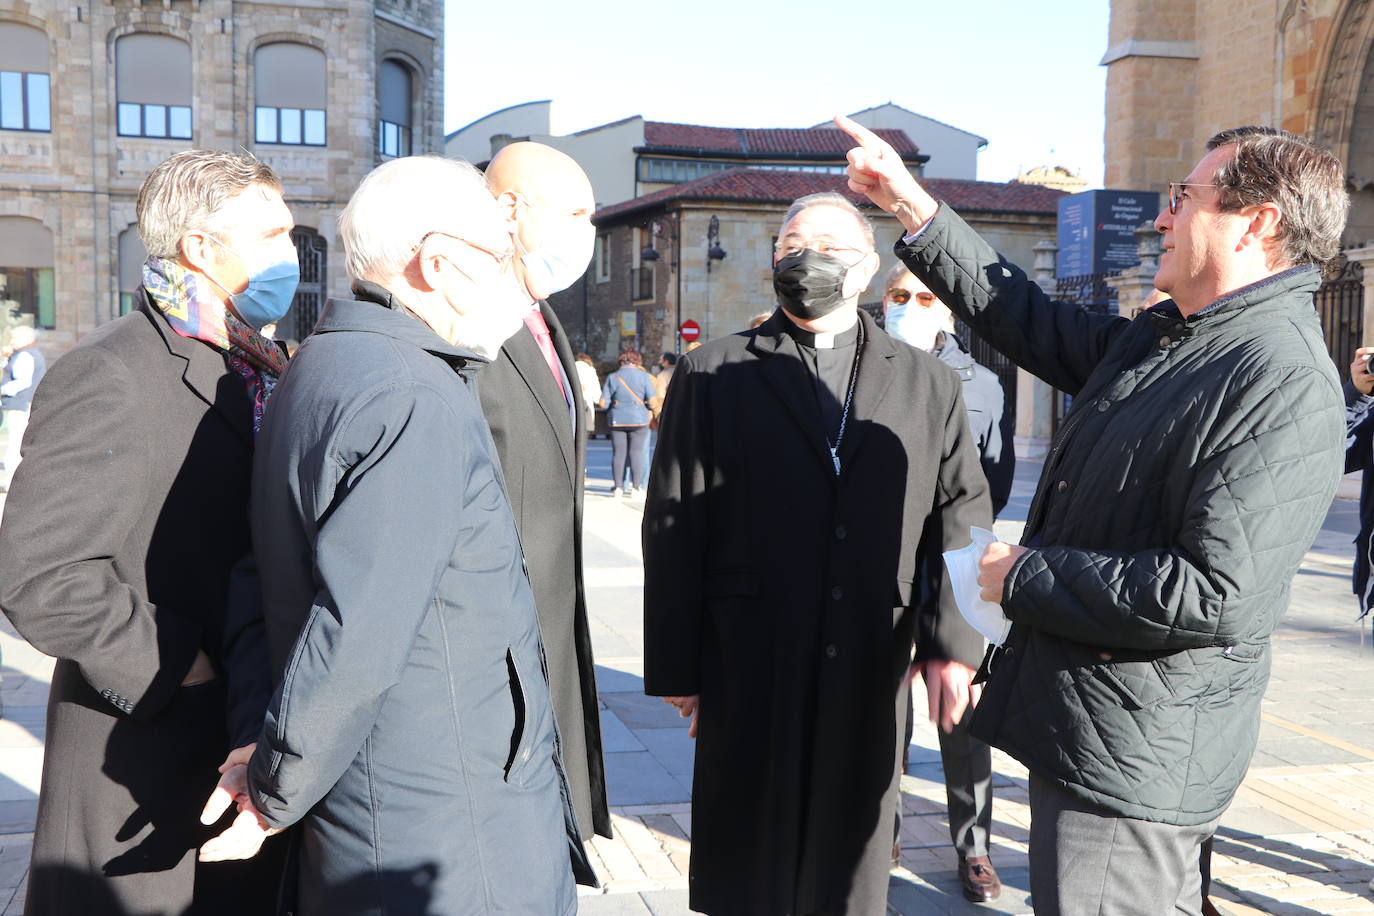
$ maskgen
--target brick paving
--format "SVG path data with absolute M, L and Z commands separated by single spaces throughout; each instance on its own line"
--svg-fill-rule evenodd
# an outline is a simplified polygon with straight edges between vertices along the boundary
M 1355 621 L 1348 581 L 1356 504 L 1338 498 L 1295 583 L 1293 603 L 1274 640 L 1274 670 L 1264 705 L 1260 742 L 1249 776 L 1219 830 L 1213 864 L 1213 900 L 1228 916 L 1374 913 L 1368 882 L 1374 873 L 1374 649 Z M 609 448 L 601 441 L 592 443 L 587 518 L 587 573 L 615 839 L 594 839 L 589 852 L 605 886 L 581 897 L 583 914 L 687 915 L 686 873 L 690 851 L 692 743 L 674 709 L 642 694 L 639 533 L 640 503 L 609 497 Z M 901 866 L 892 872 L 888 914 L 1031 913 L 1027 866 L 1028 813 L 1025 768 L 994 752 L 994 816 L 992 857 L 1006 886 L 1001 899 L 992 905 L 969 905 L 961 896 L 948 836 L 937 740 L 932 725 L 918 717 L 909 770 L 902 779 L 904 817 Z M 41 767 L 45 699 L 52 663 L 16 637 L 6 622 L 0 621 L 5 716 L 0 722 L 0 916 L 20 913 Z M 1014 540 L 1029 503 L 1038 467 L 1024 462 L 998 534 Z M 915 687 L 917 710 L 925 709 L 919 680 Z

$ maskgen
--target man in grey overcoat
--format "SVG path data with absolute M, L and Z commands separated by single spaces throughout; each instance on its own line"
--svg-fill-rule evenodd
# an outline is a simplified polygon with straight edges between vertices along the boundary
M 278 684 L 252 759 L 227 771 L 224 786 L 261 833 L 299 823 L 293 877 L 285 889 L 286 906 L 300 916 L 380 916 L 385 913 L 504 913 L 551 916 L 576 912 L 574 874 L 591 881 L 563 771 L 534 603 L 497 457 L 475 390 L 475 379 L 517 327 L 528 304 L 511 270 L 512 240 L 480 173 L 465 163 L 438 157 L 410 157 L 384 163 L 363 180 L 339 223 L 355 298 L 331 300 L 277 391 L 265 423 L 254 478 L 253 540 L 261 566 L 268 640 Z M 251 854 L 252 829 L 236 830 L 204 850 L 211 857 Z

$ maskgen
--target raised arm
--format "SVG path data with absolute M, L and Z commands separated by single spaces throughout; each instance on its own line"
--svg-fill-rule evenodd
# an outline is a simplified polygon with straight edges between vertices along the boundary
M 848 152 L 848 186 L 898 218 L 908 233 L 894 250 L 907 267 L 983 338 L 1018 365 L 1063 391 L 1074 393 L 1080 389 L 1117 334 L 1130 323 L 1122 317 L 1096 314 L 1071 304 L 1053 301 L 1017 267 L 1006 261 L 947 206 L 939 204 L 912 176 L 894 149 L 875 134 L 842 115 L 834 120 L 858 144 Z

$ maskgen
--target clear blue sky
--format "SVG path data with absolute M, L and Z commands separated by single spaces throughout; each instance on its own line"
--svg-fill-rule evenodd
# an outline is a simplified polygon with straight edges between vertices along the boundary
M 664 2 L 660 0 L 527 0 L 521 4 L 446 2 L 445 131 L 450 131 L 509 104 L 552 98 L 554 134 L 563 134 L 641 113 L 646 119 L 735 127 L 797 127 L 890 101 L 989 139 L 979 159 L 979 179 L 1003 182 L 1023 167 L 1058 163 L 1082 172 L 1093 188 L 1102 184 L 1105 69 L 1097 65 L 1107 45 L 1108 0 L 1066 0 L 1053 4 L 990 0 L 923 0 L 869 3 L 805 0 Z

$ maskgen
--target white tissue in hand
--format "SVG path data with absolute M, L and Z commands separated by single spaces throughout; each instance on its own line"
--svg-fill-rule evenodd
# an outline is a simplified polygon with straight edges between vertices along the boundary
M 972 542 L 964 548 L 944 552 L 943 555 L 958 608 L 969 624 L 993 644 L 999 646 L 1005 642 L 1011 625 L 999 605 L 982 599 L 978 580 L 979 561 L 989 546 L 998 540 L 992 532 L 979 527 L 971 527 L 970 532 Z

